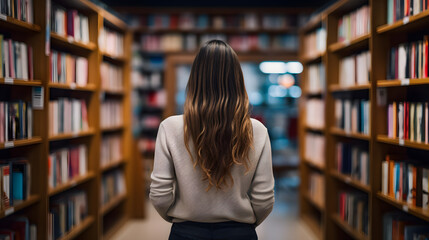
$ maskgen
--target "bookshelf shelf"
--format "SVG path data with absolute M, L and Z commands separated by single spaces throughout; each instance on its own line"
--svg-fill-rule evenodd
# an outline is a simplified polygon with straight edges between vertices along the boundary
M 305 96 L 309 98 L 316 97 L 320 97 L 325 93 L 321 90 L 317 91 L 308 92 L 304 93 Z
M 95 134 L 95 130 L 91 128 L 90 129 L 86 131 L 82 131 L 77 133 L 68 133 L 60 134 L 53 136 L 49 136 L 49 141 L 58 141 L 65 140 L 82 137 L 90 136 Z
M 350 41 L 340 42 L 334 43 L 329 46 L 329 50 L 334 53 L 340 53 L 348 51 L 353 51 L 361 49 L 368 48 L 369 44 L 369 40 L 371 36 L 371 34 L 368 34 L 361 36 L 354 39 Z
M 331 127 L 330 132 L 332 134 L 337 136 L 351 138 L 363 140 L 368 141 L 370 140 L 370 135 L 362 134 L 361 133 L 347 132 L 341 129 L 335 127 Z
M 83 222 L 77 226 L 74 226 L 70 231 L 60 238 L 58 239 L 60 240 L 73 239 L 77 237 L 92 225 L 94 222 L 95 221 L 93 216 L 89 216 L 83 220 Z
M 103 59 L 104 59 L 112 63 L 119 65 L 124 64 L 127 59 L 123 56 L 115 56 L 110 54 L 106 52 L 102 52 L 101 55 L 102 53 Z
M 101 166 L 100 169 L 101 172 L 105 172 L 110 170 L 121 166 L 127 163 L 128 162 L 124 159 L 119 159 L 121 160 L 114 161 L 105 165 L 106 166 Z
M 16 147 L 27 146 L 31 145 L 38 144 L 42 143 L 42 138 L 40 137 L 34 137 L 30 139 L 25 139 L 17 140 L 6 142 L 0 142 L 0 150 L 3 149 L 13 148 Z
M 429 78 L 422 78 L 420 79 L 410 79 L 398 80 L 400 79 L 392 80 L 378 80 L 377 83 L 377 87 L 401 87 L 401 86 L 405 87 L 409 85 L 428 85 L 429 83 Z
M 193 28 L 189 29 L 171 28 L 157 28 L 139 27 L 135 27 L 131 29 L 134 33 L 142 34 L 140 33 L 160 34 L 169 33 L 192 34 L 206 34 L 210 33 L 217 34 L 258 34 L 262 32 L 269 34 L 277 34 L 296 33 L 297 29 L 292 27 L 288 27 L 275 29 L 269 29 L 257 28 L 253 29 L 239 28 L 230 27 L 224 28 L 210 28 L 212 27 L 204 28 Z
M 118 89 L 120 90 L 108 89 L 103 89 L 102 91 L 103 93 L 108 95 L 123 96 L 124 94 L 124 90 Z
M 109 202 L 105 204 L 101 207 L 100 214 L 100 215 L 104 215 L 108 213 L 108 212 L 112 210 L 117 206 L 128 197 L 127 196 L 126 194 L 120 194 Z
M 414 29 L 423 29 L 428 26 L 427 25 L 429 22 L 429 10 L 426 10 L 416 15 L 407 17 L 401 20 L 395 22 L 391 24 L 387 24 L 383 25 L 377 27 L 377 33 L 382 34 L 406 33 L 408 31 Z
M 48 85 L 50 89 L 63 89 L 68 90 L 83 91 L 94 92 L 96 89 L 96 85 L 90 83 L 85 86 L 81 86 L 74 84 L 53 83 L 49 83 Z
M 61 47 L 67 49 L 71 51 L 76 51 L 86 53 L 88 53 L 95 50 L 96 49 L 96 45 L 92 42 L 86 43 L 76 41 L 75 42 L 73 38 L 67 38 L 69 37 L 62 36 L 53 32 L 50 33 L 50 34 L 52 42 L 53 45 Z
M 409 148 L 419 149 L 424 150 L 429 150 L 429 144 L 421 143 L 416 142 L 408 140 L 401 140 L 397 138 L 395 139 L 389 137 L 385 135 L 378 135 L 377 137 L 377 141 L 383 143 L 394 145 L 401 146 Z
M 339 214 L 332 214 L 331 217 L 333 221 L 351 237 L 356 240 L 368 240 L 368 237 L 362 233 L 354 229 L 348 224 L 341 219 L 338 215 Z
M 306 159 L 302 159 L 303 162 L 308 166 L 319 171 L 323 172 L 325 169 L 325 167 L 319 164 L 317 164 L 313 162 Z
M 301 62 L 304 64 L 309 64 L 321 62 L 322 58 L 325 53 L 326 52 L 322 52 L 315 55 L 311 56 L 306 56 L 301 59 Z
M 351 177 L 341 173 L 340 173 L 334 169 L 330 171 L 331 176 L 335 177 L 335 178 L 344 183 L 358 189 L 367 193 L 370 193 L 371 189 L 370 190 L 370 186 L 366 185 L 355 179 L 354 179 Z
M 325 210 L 324 206 L 321 204 L 317 202 L 312 198 L 308 192 L 307 191 L 304 195 L 306 200 L 317 209 L 321 212 L 324 212 Z
M 4 79 L 6 78 L 0 78 L 0 84 L 11 85 L 29 86 L 41 86 L 42 84 L 43 83 L 39 80 L 32 80 L 14 79 L 10 78 Z
M 1 211 L 0 212 L 0 219 L 15 213 L 16 212 L 28 207 L 40 201 L 40 196 L 38 195 L 32 195 L 28 197 L 28 199 L 23 201 L 18 204 L 14 205 L 14 206 Z
M 325 128 L 316 127 L 308 126 L 309 125 L 305 126 L 305 129 L 308 131 L 318 132 L 322 133 L 325 132 Z
M 366 84 L 362 85 L 347 86 L 333 85 L 329 86 L 329 91 L 333 93 L 340 92 L 360 91 L 367 91 L 370 89 L 371 85 L 369 84 Z
M 4 16 L 2 13 L 2 17 L 6 17 L 6 20 L 0 20 L 0 28 L 3 29 L 7 29 L 15 31 L 18 31 L 22 33 L 32 33 L 32 34 L 40 32 L 41 30 L 40 26 L 35 24 L 30 23 L 13 18 L 9 16 Z
M 120 131 L 124 129 L 124 126 L 122 125 L 118 126 L 108 127 L 102 127 L 101 130 L 103 132 L 109 132 Z
M 429 221 L 429 209 L 423 209 L 419 207 L 416 207 L 406 203 L 406 202 L 399 201 L 394 198 L 387 196 L 380 192 L 377 192 L 377 197 L 387 203 L 401 210 L 417 217 L 424 220 L 425 221 Z
M 95 175 L 93 172 L 90 172 L 83 176 L 79 176 L 72 179 L 68 182 L 60 185 L 54 188 L 49 190 L 48 194 L 49 196 L 53 196 L 68 190 L 75 187 L 92 179 L 96 176 Z
M 311 217 L 307 215 L 304 215 L 301 217 L 304 222 L 308 225 L 313 232 L 315 236 L 319 239 L 323 239 L 323 232 L 322 228 L 318 222 Z

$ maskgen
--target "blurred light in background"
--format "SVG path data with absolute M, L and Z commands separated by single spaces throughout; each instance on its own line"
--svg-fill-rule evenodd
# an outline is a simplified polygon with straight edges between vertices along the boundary
M 261 105 L 263 103 L 264 99 L 263 95 L 259 92 L 255 91 L 256 92 L 251 92 L 249 95 L 249 100 L 252 105 Z
M 300 87 L 298 86 L 293 86 L 289 88 L 289 93 L 292 98 L 299 98 L 301 96 L 302 92 Z
M 282 74 L 286 73 L 287 69 L 287 65 L 285 62 L 275 61 L 265 61 L 260 63 L 259 67 L 262 72 L 268 74 Z
M 303 65 L 299 62 L 295 61 L 290 61 L 292 62 L 287 62 L 286 67 L 288 73 L 294 74 L 298 74 L 302 73 L 303 69 Z
M 292 75 L 288 74 L 285 74 L 278 77 L 278 84 L 286 88 L 289 88 L 295 84 L 295 79 Z
M 268 89 L 268 94 L 272 97 L 279 98 L 286 97 L 288 92 L 289 91 L 285 88 L 281 86 L 277 85 L 270 85 Z

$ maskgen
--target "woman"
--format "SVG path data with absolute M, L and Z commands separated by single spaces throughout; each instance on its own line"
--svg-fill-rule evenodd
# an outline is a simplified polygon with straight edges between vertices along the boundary
M 271 212 L 274 202 L 274 181 L 272 169 L 270 140 L 266 128 L 258 121 L 250 118 L 248 97 L 246 93 L 242 71 L 237 56 L 230 46 L 219 40 L 213 40 L 204 45 L 199 51 L 194 61 L 188 83 L 183 115 L 170 117 L 161 123 L 156 142 L 155 158 L 150 193 L 150 198 L 158 213 L 166 220 L 173 223 L 169 240 L 184 239 L 219 239 L 248 240 L 257 239 L 255 229 Z

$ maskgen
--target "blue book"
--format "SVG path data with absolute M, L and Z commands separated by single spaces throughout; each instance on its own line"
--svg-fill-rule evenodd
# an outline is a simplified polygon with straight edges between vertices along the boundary
M 24 184 L 23 179 L 23 173 L 21 172 L 14 172 L 12 173 L 13 189 L 13 195 L 12 195 L 14 200 L 24 200 L 23 185 Z

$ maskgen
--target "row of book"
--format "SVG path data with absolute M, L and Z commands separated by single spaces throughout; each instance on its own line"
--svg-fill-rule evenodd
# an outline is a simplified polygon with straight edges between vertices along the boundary
M 317 64 L 313 64 L 308 66 L 308 70 L 307 84 L 306 88 L 309 93 L 313 93 L 321 91 L 324 91 L 326 86 L 326 81 L 325 66 L 322 62 Z
M 393 47 L 390 50 L 388 65 L 387 79 L 396 79 L 419 78 L 428 78 L 428 59 L 429 51 L 428 46 L 429 36 L 425 35 L 423 39 L 418 41 L 403 43 Z
M 136 69 L 143 71 L 158 71 L 158 72 L 163 70 L 165 65 L 165 60 L 163 56 L 157 55 L 146 55 L 140 51 L 140 44 L 136 41 L 135 41 L 132 46 L 133 51 L 132 58 L 132 65 L 133 69 L 138 70 Z
M 112 127 L 121 126 L 123 123 L 123 111 L 122 104 L 120 100 L 106 100 L 101 103 L 101 107 L 100 126 L 103 127 Z
M 48 240 L 52 240 L 57 239 L 63 236 L 68 232 L 75 226 L 79 226 L 88 215 L 88 205 L 87 196 L 86 192 L 82 191 L 74 191 L 61 196 L 56 199 L 52 200 L 49 208 L 48 223 Z
M 150 92 L 150 93 L 143 96 L 141 102 L 143 108 L 162 108 L 166 106 L 167 102 L 167 96 L 165 91 L 164 89 L 159 91 L 154 92 Z
M 319 99 L 308 99 L 306 103 L 306 118 L 305 123 L 306 121 L 307 126 L 315 128 L 323 128 L 325 125 L 325 117 L 324 112 L 325 114 L 324 108 L 325 104 L 323 100 Z
M 33 23 L 34 19 L 33 8 L 33 0 L 0 0 L 0 14 L 9 16 L 18 20 L 30 23 Z
M 124 38 L 123 34 L 105 27 L 103 27 L 100 32 L 99 39 L 99 46 L 100 50 L 108 54 L 112 55 L 116 57 L 120 57 L 124 56 Z
M 100 162 L 100 166 L 105 166 L 111 163 L 117 162 L 120 161 L 123 155 L 122 152 L 122 144 L 121 135 L 109 135 L 103 136 L 101 143 Z
M 21 216 L 15 216 L 13 217 L 8 219 L 1 223 L 0 224 L 3 227 L 0 231 L 0 239 L 3 240 L 13 240 L 17 239 L 22 240 L 36 240 L 37 238 L 37 225 L 35 224 L 30 223 L 29 219 L 27 217 Z
M 389 138 L 396 138 L 409 140 L 419 142 L 428 143 L 428 103 L 422 102 L 394 102 L 388 105 L 387 119 L 388 133 Z
M 370 79 L 371 63 L 371 55 L 369 51 L 365 51 L 358 54 L 349 56 L 341 59 L 339 63 L 339 85 L 345 87 L 357 85 L 361 85 L 368 84 Z
M 368 199 L 366 195 L 357 192 L 353 192 L 341 191 L 338 196 L 338 212 L 340 219 L 346 222 L 350 226 L 357 231 L 367 236 L 368 234 L 369 221 L 368 204 Z
M 223 34 L 206 34 L 199 36 L 199 44 L 201 45 L 210 40 L 217 39 L 228 42 L 235 50 L 240 51 L 265 50 L 271 49 L 286 50 L 295 50 L 298 45 L 298 40 L 296 35 L 284 34 L 272 36 L 266 34 L 236 35 L 227 36 Z M 198 47 L 198 40 L 196 34 L 176 34 L 172 33 L 170 34 L 146 34 L 141 36 L 141 48 L 143 51 L 154 52 L 159 52 L 164 51 L 168 52 L 181 51 L 195 51 Z
M 161 122 L 161 118 L 159 116 L 153 115 L 146 115 L 142 117 L 140 121 L 142 126 L 143 130 L 154 130 L 158 129 L 159 126 Z
M 90 42 L 89 41 L 89 24 L 88 17 L 80 13 L 75 9 L 67 9 L 57 4 L 53 4 L 51 11 L 51 31 L 63 36 L 74 39 L 74 41 L 78 41 L 86 43 Z
M 369 185 L 369 154 L 367 149 L 354 145 L 341 142 L 336 143 L 336 170 L 340 173 L 350 176 L 352 178 L 357 180 L 363 184 Z
M 424 164 L 422 161 L 418 161 L 402 155 L 386 155 L 385 161 L 382 162 L 382 193 L 396 199 L 418 207 L 422 207 L 423 209 L 427 209 L 429 204 L 429 166 Z
M 315 164 L 322 167 L 325 166 L 325 140 L 323 135 L 307 132 L 305 135 L 305 143 L 304 147 L 305 151 L 304 152 L 305 160 Z
M 5 159 L 0 160 L 0 188 L 1 192 L 0 205 L 0 209 L 3 210 L 18 204 L 29 197 L 31 189 L 31 171 L 29 162 L 25 159 Z
M 382 222 L 383 226 L 383 240 L 425 240 L 429 238 L 429 227 L 428 223 L 423 221 L 403 212 L 397 211 L 389 212 L 383 214 L 383 218 Z
M 51 152 L 48 158 L 48 179 L 50 188 L 54 188 L 62 184 L 68 183 L 70 181 L 79 176 L 84 176 L 87 172 L 88 165 L 87 148 L 85 144 L 81 144 L 81 145 L 73 147 L 59 149 Z
M 342 16 L 338 21 L 338 42 L 343 42 L 350 41 L 366 34 L 370 34 L 370 9 L 368 5 L 364 5 L 356 10 Z
M 0 34 L 0 50 L 1 54 L 0 59 L 0 78 L 14 78 L 26 80 L 34 78 L 33 65 L 33 52 L 32 47 L 23 42 L 15 41 L 11 39 L 7 38 Z
M 29 138 L 32 138 L 33 128 L 33 114 L 32 107 L 31 103 L 20 100 L 13 102 L 4 102 L 0 101 L 0 143 L 5 142 Z
M 387 0 L 387 24 L 390 24 L 394 22 L 402 19 L 405 17 L 416 15 L 420 13 L 429 9 L 429 3 L 425 0 Z
M 320 206 L 324 206 L 325 200 L 325 181 L 324 176 L 320 173 L 315 172 L 311 172 L 309 175 L 309 186 L 308 193 L 310 198 Z
M 155 150 L 155 146 L 156 142 L 155 138 L 145 137 L 141 138 L 139 138 L 138 141 L 137 146 L 139 151 L 143 153 L 146 152 L 154 152 Z
M 75 84 L 81 86 L 87 85 L 88 81 L 88 59 L 84 57 L 76 56 L 64 52 L 50 51 L 50 82 L 54 83 Z
M 107 173 L 103 175 L 102 179 L 101 188 L 101 204 L 103 205 L 108 203 L 117 197 L 126 193 L 125 180 L 123 171 L 121 169 L 117 169 L 115 170 Z
M 110 63 L 106 62 L 102 62 L 100 65 L 100 69 L 101 83 L 103 89 L 108 90 L 121 90 L 124 88 L 123 77 L 123 73 L 122 68 Z
M 206 14 L 200 14 L 185 13 L 181 14 L 151 14 L 139 18 L 135 18 L 132 22 L 132 25 L 137 26 L 143 26 L 152 29 L 180 29 L 184 30 L 197 29 L 205 29 L 209 28 L 220 29 L 236 28 L 243 29 L 248 29 L 252 30 L 261 28 L 264 29 L 284 29 L 293 25 L 294 25 L 296 20 L 292 16 L 282 15 L 262 15 L 260 19 L 256 13 L 250 13 L 238 15 L 228 15 L 222 16 L 220 15 L 210 16 Z
M 133 87 L 135 87 L 143 89 L 160 89 L 162 86 L 162 81 L 161 72 L 144 72 L 137 70 L 133 70 L 131 75 L 132 75 L 131 79 Z
M 57 98 L 59 99 L 49 101 L 49 133 L 52 137 L 61 133 L 76 133 L 82 131 L 88 130 L 88 117 L 87 106 L 85 100 L 81 99 L 63 98 Z
M 326 50 L 326 39 L 327 41 L 326 29 L 322 27 L 321 27 L 310 33 L 305 35 L 304 42 L 305 56 L 308 57 L 312 57 L 325 52 Z
M 370 104 L 369 100 L 359 99 L 335 99 L 335 126 L 338 128 L 343 130 L 348 133 L 359 133 L 369 135 L 370 129 Z

